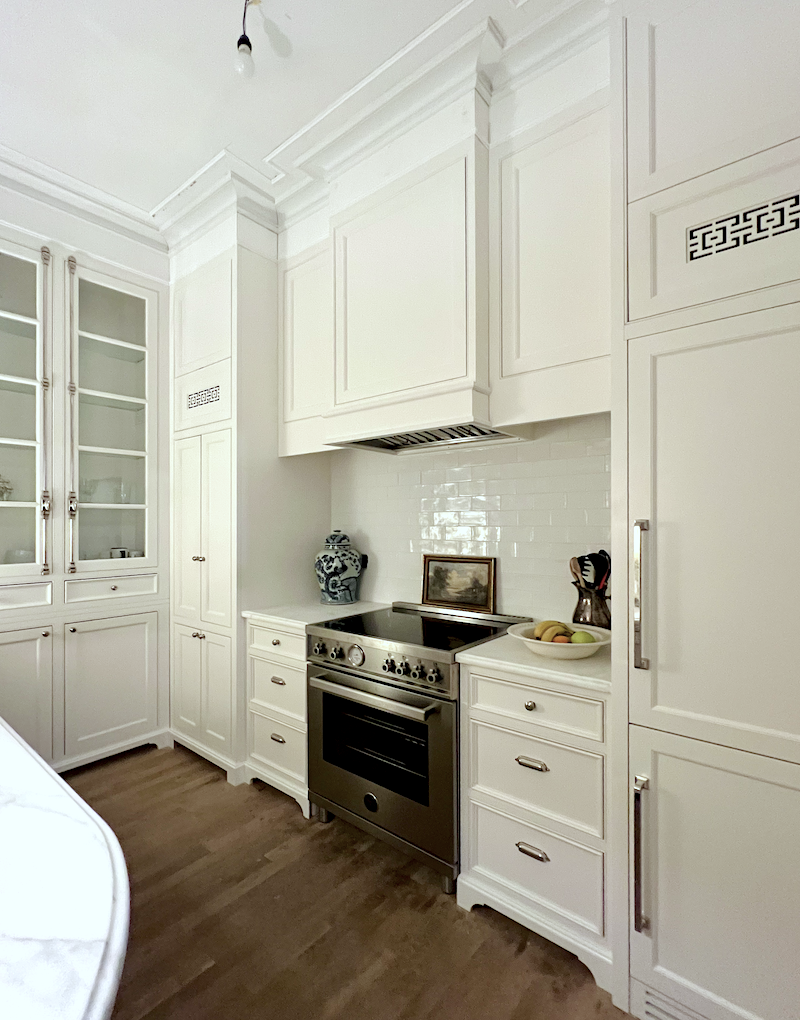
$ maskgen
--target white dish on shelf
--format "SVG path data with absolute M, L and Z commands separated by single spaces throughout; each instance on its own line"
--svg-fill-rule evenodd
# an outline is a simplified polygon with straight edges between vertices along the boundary
M 611 640 L 611 630 L 599 628 L 581 624 L 568 624 L 575 631 L 583 631 L 592 635 L 596 640 L 592 643 L 559 643 L 547 642 L 533 639 L 533 633 L 536 625 L 536 621 L 528 623 L 522 623 L 513 625 L 508 628 L 507 634 L 521 641 L 534 653 L 540 656 L 563 660 L 587 658 L 593 655 L 601 648 L 608 646 Z

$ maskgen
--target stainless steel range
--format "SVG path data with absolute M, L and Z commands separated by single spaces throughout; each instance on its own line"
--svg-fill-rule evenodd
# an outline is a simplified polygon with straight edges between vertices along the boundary
M 458 870 L 458 715 L 459 667 L 455 660 L 456 653 L 503 634 L 509 625 L 525 618 L 452 611 L 396 602 L 393 607 L 308 626 L 309 796 L 323 822 L 335 814 L 423 861 L 442 874 L 444 889 L 452 893 Z

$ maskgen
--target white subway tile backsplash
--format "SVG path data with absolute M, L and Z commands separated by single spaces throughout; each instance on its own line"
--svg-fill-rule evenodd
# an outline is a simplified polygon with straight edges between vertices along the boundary
M 420 601 L 422 586 L 422 554 L 497 556 L 498 611 L 528 615 L 571 618 L 576 598 L 568 565 L 569 557 L 610 546 L 609 488 L 610 422 L 608 414 L 536 424 L 533 440 L 515 443 L 463 447 L 392 457 L 353 449 L 332 453 L 332 525 L 348 532 L 359 549 L 371 557 L 360 588 L 362 599 L 386 602 L 397 600 Z

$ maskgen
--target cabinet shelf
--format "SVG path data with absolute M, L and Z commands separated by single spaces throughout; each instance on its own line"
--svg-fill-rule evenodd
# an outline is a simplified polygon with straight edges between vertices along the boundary
M 146 357 L 146 347 L 142 345 L 136 344 L 83 330 L 79 330 L 79 337 L 88 339 L 112 346 L 129 352 L 131 356 L 126 356 L 120 353 L 115 355 L 123 360 L 128 360 L 132 362 L 138 362 L 142 360 Z
M 38 385 L 38 380 L 34 378 L 29 378 L 0 374 L 0 383 L 2 383 L 2 389 L 8 392 L 27 393 Z
M 110 408 L 122 410 L 137 410 L 146 406 L 147 399 L 100 391 L 79 388 L 78 392 L 85 403 Z
M 38 506 L 38 502 L 32 501 L 0 500 L 0 511 L 4 508 L 29 508 L 36 509 Z
M 146 450 L 141 450 L 119 449 L 117 448 L 80 445 L 77 451 L 82 452 L 136 458 L 143 458 L 146 454 Z
M 146 510 L 148 505 L 140 503 L 103 503 L 79 502 L 79 509 L 122 510 Z

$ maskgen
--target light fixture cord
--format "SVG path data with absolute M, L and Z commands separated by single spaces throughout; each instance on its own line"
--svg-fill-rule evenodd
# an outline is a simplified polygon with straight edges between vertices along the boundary
M 246 14 L 247 10 L 250 0 L 245 0 L 244 5 L 243 15 L 242 32 L 243 35 L 246 35 Z

